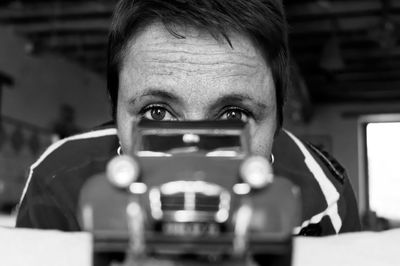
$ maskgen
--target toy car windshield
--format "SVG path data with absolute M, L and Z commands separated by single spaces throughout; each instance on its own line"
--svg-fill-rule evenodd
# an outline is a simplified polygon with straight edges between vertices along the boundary
M 179 154 L 198 153 L 208 156 L 236 156 L 241 155 L 247 152 L 247 145 L 243 140 L 243 128 L 245 124 L 240 122 L 214 121 L 208 121 L 208 126 L 198 127 L 198 123 L 190 122 L 165 122 L 143 121 L 138 128 L 142 129 L 137 133 L 137 145 L 135 153 L 140 156 L 170 156 Z M 180 123 L 180 127 L 174 127 L 173 123 Z M 226 128 L 227 123 L 231 126 Z

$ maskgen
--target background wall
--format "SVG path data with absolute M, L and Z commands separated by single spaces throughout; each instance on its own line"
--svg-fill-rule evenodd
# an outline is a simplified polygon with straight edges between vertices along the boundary
M 0 212 L 10 212 L 19 199 L 31 164 L 37 159 L 39 155 L 51 142 L 51 126 L 58 117 L 61 105 L 67 104 L 75 110 L 76 123 L 79 128 L 83 129 L 90 128 L 110 120 L 110 113 L 106 90 L 105 78 L 98 75 L 66 59 L 49 54 L 34 55 L 27 52 L 30 48 L 25 40 L 17 37 L 9 30 L 5 28 L 0 28 L 0 70 L 14 78 L 15 83 L 12 88 L 4 87 L 2 94 L 1 115 L 5 117 L 0 122 Z
M 322 139 L 322 141 L 329 140 L 330 150 L 331 154 L 345 167 L 352 183 L 355 192 L 361 206 L 360 212 L 362 212 L 364 203 L 363 184 L 364 177 L 362 171 L 360 172 L 362 166 L 359 157 L 359 139 L 358 134 L 359 118 L 364 115 L 386 113 L 399 112 L 400 107 L 400 103 L 394 102 L 390 104 L 371 103 L 361 104 L 319 105 L 315 106 L 312 121 L 309 123 L 295 123 L 287 119 L 284 126 L 301 137 L 312 140 L 314 138 L 317 142 Z
M 31 55 L 26 52 L 27 46 L 25 41 L 15 36 L 12 31 L 5 28 L 0 29 L 0 69 L 14 78 L 15 84 L 13 88 L 3 90 L 2 114 L 8 116 L 40 126 L 47 127 L 57 118 L 60 105 L 64 103 L 71 105 L 76 110 L 76 121 L 79 126 L 83 128 L 89 128 L 106 121 L 110 119 L 106 88 L 105 77 L 102 77 L 66 59 L 51 54 Z

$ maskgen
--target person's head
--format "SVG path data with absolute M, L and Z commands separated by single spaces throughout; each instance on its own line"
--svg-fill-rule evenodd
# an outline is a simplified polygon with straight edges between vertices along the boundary
M 117 125 L 122 148 L 126 151 L 130 148 L 132 127 L 141 118 L 164 120 L 242 119 L 250 123 L 254 151 L 259 154 L 270 155 L 273 137 L 282 124 L 282 112 L 288 79 L 289 58 L 287 44 L 287 33 L 286 22 L 281 0 L 121 0 L 115 10 L 109 37 L 108 58 L 108 89 L 112 104 L 112 112 Z

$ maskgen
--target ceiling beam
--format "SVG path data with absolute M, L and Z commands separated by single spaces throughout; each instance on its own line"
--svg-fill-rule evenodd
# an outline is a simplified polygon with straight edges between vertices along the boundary
M 352 64 L 346 63 L 345 68 L 341 70 L 337 70 L 329 72 L 333 75 L 341 74 L 346 73 L 358 73 L 373 74 L 377 72 L 382 73 L 389 71 L 400 69 L 400 60 L 394 61 L 388 61 L 386 60 L 378 64 L 366 64 L 362 62 L 358 63 L 359 64 L 354 63 Z M 306 74 L 308 78 L 309 76 L 322 74 L 324 73 L 319 66 L 315 64 L 310 63 L 308 64 L 303 64 L 301 69 L 302 69 L 303 74 Z
M 110 18 L 115 4 L 113 3 L 107 3 L 95 1 L 82 1 L 78 4 L 76 3 L 70 4 L 63 3 L 61 2 L 45 3 L 38 5 L 24 5 L 20 8 L 4 8 L 0 9 L 0 23 L 5 24 L 24 24 L 46 22 L 57 20 L 86 20 L 100 18 Z
M 312 96 L 320 100 L 329 101 L 351 101 L 356 100 L 375 101 L 380 100 L 385 101 L 400 100 L 400 81 L 395 82 L 391 81 L 380 81 L 378 82 L 346 82 L 322 84 L 309 84 Z
M 62 32 L 64 31 L 69 32 L 73 31 L 77 32 L 94 31 L 103 31 L 107 32 L 110 26 L 110 21 L 107 19 L 93 19 L 88 21 L 66 21 L 64 22 L 55 20 L 50 23 L 39 23 L 24 25 L 14 25 L 13 28 L 19 33 L 25 35 L 31 35 L 49 32 L 52 33 Z
M 352 63 L 356 61 L 360 61 L 366 64 L 375 64 L 379 60 L 386 60 L 395 61 L 400 60 L 400 47 L 396 47 L 391 49 L 341 49 L 341 53 L 346 64 L 347 63 Z M 319 62 L 321 55 L 321 51 L 317 51 L 314 49 L 307 52 L 299 53 L 292 53 L 293 57 L 297 59 L 298 62 L 303 62 L 304 65 L 310 63 L 310 64 L 314 62 Z
M 380 13 L 382 9 L 382 4 L 380 1 L 372 0 L 364 0 L 361 6 L 359 2 L 350 1 L 346 1 L 338 2 L 331 1 L 324 5 L 323 2 L 316 1 L 309 3 L 303 4 L 305 3 L 294 4 L 290 5 L 287 9 L 288 17 L 289 21 L 293 22 L 300 21 L 307 21 L 316 20 L 337 18 L 342 17 L 354 17 L 363 16 L 376 15 Z
M 392 69 L 393 70 L 381 71 L 353 71 L 331 72 L 329 73 L 329 77 L 322 72 L 316 72 L 308 73 L 307 76 L 308 81 L 312 83 L 315 81 L 321 82 L 323 79 L 327 82 L 333 80 L 336 82 L 354 82 L 352 81 L 365 82 L 370 81 L 375 82 L 386 81 L 384 82 L 392 81 L 396 81 L 394 82 L 400 81 L 400 70 Z
M 40 43 L 44 46 L 51 49 L 61 47 L 90 47 L 98 45 L 106 45 L 108 41 L 107 34 L 95 35 L 89 35 L 91 36 L 85 35 L 79 36 L 79 34 L 73 35 L 66 35 L 62 36 L 56 34 L 44 37 L 40 35 L 34 35 L 34 34 L 30 36 L 33 43 Z
M 377 16 L 370 16 L 366 17 L 344 18 L 337 19 L 337 32 L 350 32 L 363 30 L 367 30 L 376 26 L 381 23 L 381 18 Z M 321 33 L 332 32 L 334 28 L 333 23 L 331 19 L 327 19 L 316 22 L 314 21 L 309 21 L 293 23 L 289 23 L 292 34 L 298 34 Z
M 316 36 L 304 37 L 305 38 L 298 37 L 294 38 L 290 38 L 290 46 L 291 50 L 294 54 L 308 52 L 312 51 L 314 52 L 317 50 L 322 50 L 323 48 L 331 37 L 330 35 L 314 35 Z M 337 37 L 339 44 L 341 49 L 379 49 L 379 42 L 376 40 L 367 36 L 367 34 L 363 35 L 360 35 Z
M 342 18 L 349 17 L 358 17 L 375 15 L 380 16 L 383 14 L 385 7 L 382 1 L 374 0 L 366 0 L 356 1 L 352 0 L 342 1 L 315 1 L 305 3 L 301 1 L 292 2 L 287 6 L 288 20 L 291 22 L 307 21 Z M 400 2 L 396 0 L 390 1 L 386 0 L 391 9 L 387 10 L 388 14 L 400 14 Z
M 96 36 L 107 36 L 109 30 L 103 29 L 99 28 L 101 29 L 83 29 L 79 31 L 78 31 L 71 29 L 67 29 L 51 31 L 28 32 L 22 33 L 24 32 L 17 32 L 18 34 L 22 34 L 30 39 L 34 40 L 52 37 L 63 37 L 61 38 L 68 37 L 74 37 L 79 38 L 83 36 L 89 36 L 87 37 Z

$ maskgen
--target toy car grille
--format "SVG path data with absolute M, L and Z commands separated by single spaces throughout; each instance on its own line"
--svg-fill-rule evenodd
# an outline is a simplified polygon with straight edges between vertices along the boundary
M 157 220 L 182 221 L 190 221 L 195 222 L 200 220 L 203 221 L 217 220 L 218 222 L 226 220 L 228 216 L 230 203 L 230 196 L 228 191 L 217 185 L 201 181 L 173 181 L 151 189 L 149 194 L 151 211 L 153 218 Z

